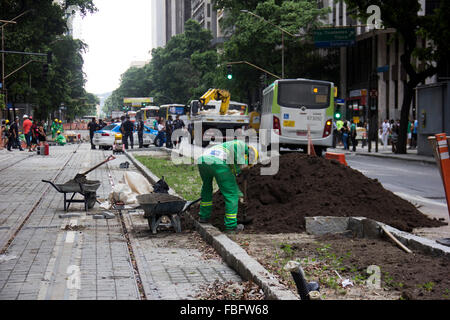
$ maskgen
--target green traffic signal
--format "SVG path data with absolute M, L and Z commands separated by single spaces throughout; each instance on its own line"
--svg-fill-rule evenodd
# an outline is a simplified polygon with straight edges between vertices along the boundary
M 335 117 L 336 119 L 340 119 L 341 117 L 341 115 L 338 111 L 336 114 L 335 112 Z
M 232 67 L 231 65 L 227 65 L 227 77 L 230 81 L 233 77 L 232 72 Z

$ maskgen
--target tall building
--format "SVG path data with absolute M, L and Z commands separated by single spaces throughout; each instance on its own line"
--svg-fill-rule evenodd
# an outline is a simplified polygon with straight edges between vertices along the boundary
M 407 75 L 401 63 L 400 58 L 404 51 L 403 43 L 395 35 L 396 29 L 381 29 L 373 30 L 366 26 L 366 21 L 355 21 L 350 16 L 353 12 L 348 12 L 346 3 L 341 0 L 323 0 L 321 4 L 332 9 L 328 17 L 328 24 L 336 27 L 351 26 L 356 26 L 356 43 L 353 47 L 340 47 L 341 57 L 341 79 L 338 85 L 340 98 L 346 99 L 345 105 L 341 111 L 348 120 L 354 118 L 360 121 L 368 121 L 369 108 L 376 105 L 378 109 L 378 121 L 385 119 L 400 119 L 400 115 L 403 98 L 404 83 L 407 79 Z M 431 14 L 434 8 L 439 5 L 439 1 L 429 0 L 419 0 L 422 8 L 417 15 Z M 438 74 L 426 80 L 426 84 L 438 82 L 441 75 Z M 412 101 L 411 117 L 416 117 L 416 99 Z M 421 45 L 426 45 L 421 40 Z
M 191 16 L 191 0 L 152 0 L 153 8 L 152 7 L 153 15 L 153 48 L 164 47 L 171 37 L 184 32 L 184 24 Z

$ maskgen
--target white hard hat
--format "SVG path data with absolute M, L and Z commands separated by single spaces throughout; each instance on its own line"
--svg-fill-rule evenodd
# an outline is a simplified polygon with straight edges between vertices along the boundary
M 25 114 L 24 116 L 23 114 L 23 118 L 28 118 L 28 115 Z

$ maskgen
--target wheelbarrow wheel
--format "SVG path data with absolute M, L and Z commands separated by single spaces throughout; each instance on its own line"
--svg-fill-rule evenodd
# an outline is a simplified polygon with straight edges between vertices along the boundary
M 85 196 L 87 197 L 87 201 L 88 209 L 92 209 L 95 205 L 96 201 L 96 193 L 89 193 Z

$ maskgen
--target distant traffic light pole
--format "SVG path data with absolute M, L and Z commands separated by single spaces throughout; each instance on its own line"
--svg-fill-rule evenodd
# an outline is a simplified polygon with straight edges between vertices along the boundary
M 247 64 L 251 66 L 272 76 L 278 79 L 282 79 L 280 77 L 266 70 L 251 63 L 246 61 L 238 61 L 234 62 L 227 62 L 223 64 L 227 64 L 225 65 L 230 66 L 236 64 Z

